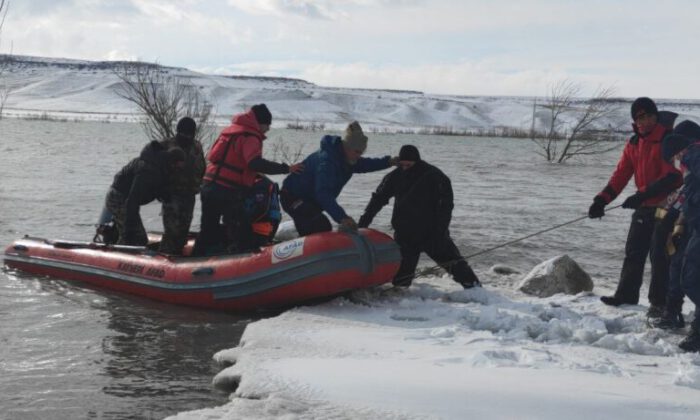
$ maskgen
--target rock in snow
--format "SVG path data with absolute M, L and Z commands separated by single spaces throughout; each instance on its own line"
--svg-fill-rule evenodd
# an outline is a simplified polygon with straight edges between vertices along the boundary
M 593 287 L 593 283 L 589 275 L 572 259 L 567 255 L 563 255 L 551 259 L 540 264 L 533 268 L 527 276 L 523 279 L 518 288 L 522 292 L 540 297 L 548 297 L 558 293 L 575 294 L 585 291 L 592 291 Z

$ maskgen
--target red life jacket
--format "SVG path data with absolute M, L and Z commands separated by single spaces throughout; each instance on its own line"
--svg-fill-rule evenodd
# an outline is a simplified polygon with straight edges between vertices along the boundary
M 215 182 L 227 188 L 236 188 L 240 186 L 251 187 L 255 180 L 256 173 L 247 166 L 250 161 L 262 155 L 262 141 L 266 138 L 260 130 L 259 126 L 252 111 L 234 116 L 231 125 L 223 130 L 207 155 L 208 165 L 203 179 L 208 182 Z

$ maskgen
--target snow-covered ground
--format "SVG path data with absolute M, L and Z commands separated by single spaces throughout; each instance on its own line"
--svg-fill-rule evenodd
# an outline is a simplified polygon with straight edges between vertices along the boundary
M 436 95 L 414 91 L 378 90 L 323 87 L 298 79 L 210 75 L 179 68 L 163 67 L 163 72 L 189 80 L 213 106 L 219 122 L 224 123 L 234 114 L 256 103 L 265 102 L 274 114 L 273 126 L 284 127 L 287 122 L 306 124 L 324 124 L 330 128 L 338 128 L 353 120 L 361 121 L 366 128 L 373 130 L 418 130 L 438 127 L 456 130 L 485 131 L 507 127 L 527 130 L 531 128 L 534 98 L 518 97 L 458 96 Z M 11 91 L 3 112 L 7 115 L 21 117 L 47 114 L 56 118 L 86 120 L 131 121 L 139 118 L 132 104 L 116 95 L 115 90 L 120 82 L 114 71 L 120 65 L 115 63 L 19 56 L 12 56 L 12 60 L 7 62 L 0 87 L 8 85 Z M 661 108 L 679 112 L 682 119 L 689 118 L 700 120 L 700 101 L 657 99 Z M 619 99 L 620 108 L 609 119 L 602 121 L 600 127 L 626 130 L 629 126 L 629 99 Z M 537 117 L 544 117 L 547 111 L 543 109 Z
M 248 326 L 239 347 L 217 353 L 217 361 L 234 364 L 223 370 L 213 381 L 223 388 L 239 383 L 229 405 L 180 414 L 171 418 L 182 420 L 276 418 L 297 419 L 336 418 L 345 419 L 409 418 L 580 419 L 607 418 L 655 419 L 676 418 L 696 419 L 700 413 L 700 355 L 679 353 L 675 345 L 683 336 L 646 328 L 644 306 L 617 309 L 603 306 L 593 294 L 536 299 L 496 285 L 509 283 L 520 274 L 501 275 L 491 271 L 478 273 L 487 287 L 463 291 L 448 278 L 421 278 L 408 291 L 396 291 L 386 288 L 361 292 L 318 306 L 298 308 Z

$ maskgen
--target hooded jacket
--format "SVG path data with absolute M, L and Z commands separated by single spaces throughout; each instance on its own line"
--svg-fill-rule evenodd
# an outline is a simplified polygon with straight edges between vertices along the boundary
M 125 227 L 127 231 L 136 224 L 140 206 L 147 204 L 157 199 L 163 201 L 167 199 L 169 177 L 166 148 L 160 143 L 156 141 L 152 141 L 145 146 L 139 157 L 131 161 L 116 174 L 111 186 L 125 197 L 126 212 Z
M 262 148 L 265 137 L 252 109 L 247 112 L 233 116 L 231 125 L 223 130 L 212 147 L 207 156 L 209 162 L 203 179 L 208 182 L 213 182 L 230 189 L 253 186 L 257 173 L 272 174 L 281 174 L 290 172 L 287 164 L 268 161 L 262 158 Z
M 678 188 L 682 183 L 682 174 L 662 158 L 662 139 L 672 130 L 677 114 L 665 111 L 661 111 L 659 115 L 657 124 L 648 135 L 644 136 L 638 133 L 631 137 L 626 144 L 621 157 L 606 187 L 598 195 L 608 204 L 614 200 L 622 191 L 633 176 L 637 190 L 643 193 L 648 193 L 649 197 L 643 202 L 641 206 L 657 206 L 664 203 L 668 194 Z
M 194 195 L 198 193 L 200 188 L 204 173 L 206 164 L 201 143 L 197 140 L 177 135 L 170 139 L 162 141 L 161 144 L 167 149 L 174 147 L 180 147 L 185 153 L 185 163 L 183 168 L 173 175 L 172 181 L 169 185 L 169 191 L 171 194 L 186 195 Z
M 444 173 L 434 166 L 422 161 L 417 161 L 408 171 L 398 168 L 386 175 L 374 193 L 359 222 L 360 227 L 368 227 L 376 215 L 389 201 L 393 196 L 394 202 L 391 224 L 396 232 L 396 236 L 409 243 L 418 246 L 425 244 L 433 238 L 444 236 L 447 232 L 450 222 L 454 205 L 451 181 Z
M 319 150 L 311 154 L 303 162 L 305 170 L 298 174 L 291 174 L 284 179 L 282 188 L 284 192 L 289 194 L 296 198 L 315 203 L 338 223 L 348 215 L 337 202 L 337 198 L 345 185 L 351 178 L 354 173 L 361 173 L 372 172 L 388 168 L 390 164 L 390 155 L 382 158 L 359 158 L 354 165 L 350 165 L 346 160 L 341 137 L 337 136 L 326 135 L 321 140 Z
M 682 209 L 686 222 L 696 230 L 700 231 L 700 127 L 694 126 L 687 135 L 693 143 L 688 146 L 687 151 L 681 162 L 686 169 L 683 188 L 681 193 L 684 197 Z

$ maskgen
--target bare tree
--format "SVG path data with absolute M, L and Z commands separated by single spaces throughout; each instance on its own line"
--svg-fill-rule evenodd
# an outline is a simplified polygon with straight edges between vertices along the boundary
M 537 131 L 535 123 L 537 116 L 537 104 L 533 108 L 533 124 L 531 130 L 531 139 L 538 147 L 536 153 L 543 157 L 550 162 L 562 163 L 576 156 L 597 155 L 614 149 L 619 146 L 610 142 L 613 138 L 610 130 L 600 129 L 601 124 L 615 113 L 618 107 L 617 103 L 613 100 L 614 88 L 610 87 L 600 87 L 590 99 L 580 99 L 581 86 L 569 80 L 563 80 L 553 84 L 544 104 L 539 106 L 547 110 L 545 128 L 541 131 Z
M 212 106 L 196 86 L 187 78 L 171 74 L 169 70 L 156 64 L 137 62 L 128 62 L 114 71 L 121 82 L 114 90 L 117 95 L 136 105 L 145 118 L 142 123 L 149 138 L 153 140 L 159 140 L 174 137 L 177 120 L 185 116 L 192 117 L 197 123 L 197 139 L 204 144 L 208 144 L 213 136 L 214 131 Z
M 281 137 L 276 137 L 270 145 L 272 156 L 272 160 L 284 162 L 290 165 L 301 161 L 302 160 L 304 148 L 303 144 L 299 144 L 295 146 L 292 146 Z
M 2 119 L 5 105 L 10 95 L 12 89 L 8 82 L 7 82 L 5 77 L 0 70 L 0 119 Z
M 7 80 L 5 73 L 6 68 L 10 61 L 10 57 L 5 57 L 0 64 L 0 120 L 2 117 L 4 108 L 11 91 L 11 87 Z M 2 44 L 2 30 L 9 7 L 9 0 L 0 0 L 0 47 Z
M 2 31 L 2 30 L 9 6 L 9 0 L 0 0 L 0 35 Z

